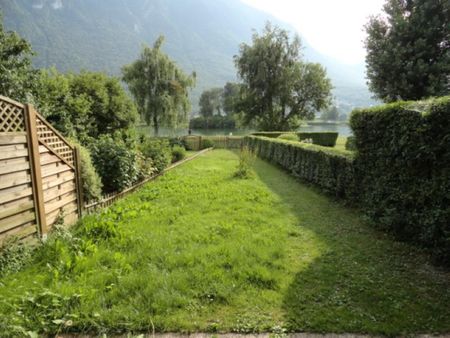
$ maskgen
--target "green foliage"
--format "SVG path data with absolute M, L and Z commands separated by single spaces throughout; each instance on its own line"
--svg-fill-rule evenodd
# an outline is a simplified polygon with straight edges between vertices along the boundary
M 255 33 L 252 38 L 252 45 L 241 44 L 239 55 L 234 58 L 239 77 L 243 80 L 242 91 L 242 99 L 239 104 L 239 110 L 243 112 L 245 124 L 256 123 L 258 128 L 264 130 L 292 130 L 299 126 L 301 119 L 312 119 L 315 113 L 329 104 L 332 86 L 331 81 L 327 78 L 325 69 L 319 64 L 309 63 L 302 60 L 300 51 L 301 45 L 298 35 L 291 43 L 288 32 L 277 27 L 273 27 L 268 23 L 261 35 Z
M 201 117 L 197 117 L 190 120 L 189 128 L 192 129 L 236 129 L 236 123 L 234 118 L 229 116 L 217 116 L 207 117 L 209 118 Z
M 277 138 L 282 135 L 285 134 L 286 134 L 286 132 L 280 131 L 279 132 L 275 131 L 264 131 L 260 132 L 255 132 L 250 135 L 259 136 L 273 138 Z
M 240 100 L 240 93 L 242 85 L 238 83 L 227 82 L 223 88 L 222 99 L 223 109 L 227 116 L 231 116 L 236 113 L 238 113 L 238 104 Z
M 212 88 L 214 89 L 205 90 L 201 95 L 199 100 L 200 114 L 202 117 L 207 118 L 211 117 L 215 115 L 222 116 L 222 105 L 223 105 L 222 101 L 223 89 L 221 88 Z
M 201 144 L 201 148 L 204 149 L 213 147 L 214 145 L 211 139 L 202 137 Z
M 146 158 L 150 158 L 157 172 L 161 172 L 171 163 L 172 159 L 171 147 L 167 139 L 144 137 L 139 146 L 142 153 Z
M 321 119 L 325 121 L 336 121 L 340 120 L 340 116 L 339 111 L 335 103 L 322 112 L 321 115 Z
M 355 137 L 353 136 L 348 136 L 345 143 L 345 149 L 351 151 L 355 151 L 356 149 L 355 141 Z
M 306 140 L 312 140 L 312 144 L 328 147 L 335 147 L 338 136 L 338 132 L 300 132 L 299 131 L 298 136 L 301 141 Z
M 33 249 L 32 247 L 19 241 L 18 237 L 11 237 L 4 241 L 0 247 L 0 276 L 19 271 L 32 257 Z
M 265 132 L 255 132 L 251 135 L 272 138 L 277 138 L 294 140 L 294 136 L 287 136 L 290 135 L 295 135 L 296 141 L 300 140 L 301 141 L 311 140 L 313 144 L 322 146 L 331 147 L 335 147 L 338 136 L 338 132 L 287 132 L 289 133 L 278 131 L 269 132 L 263 131 Z
M 83 145 L 88 145 L 92 140 L 104 134 L 111 134 L 117 131 L 129 129 L 135 125 L 138 117 L 136 108 L 117 78 L 107 76 L 107 74 L 83 71 L 79 74 L 62 74 L 53 68 L 51 70 L 40 70 L 37 84 L 33 94 L 37 110 L 53 125 L 66 136 L 76 137 Z
M 99 139 L 92 143 L 90 147 L 92 160 L 97 172 L 100 174 L 103 186 L 103 191 L 108 193 L 121 191 L 130 186 L 138 180 L 139 170 L 137 164 L 137 158 L 138 154 L 136 150 L 136 146 L 130 140 L 124 141 L 123 138 L 116 134 L 114 137 L 110 135 L 102 135 Z
M 311 144 L 298 143 L 294 143 L 277 138 L 271 138 L 259 136 L 249 136 L 244 139 L 244 143 L 258 156 L 287 170 L 295 176 L 300 178 L 305 181 L 312 183 L 327 192 L 335 196 L 349 199 L 353 198 L 356 185 L 356 176 L 353 158 L 349 152 L 337 150 Z
M 114 336 L 134 332 L 200 332 L 272 332 L 280 335 L 284 332 L 327 332 L 395 336 L 432 332 L 443 335 L 449 332 L 450 298 L 447 273 L 430 265 L 428 257 L 412 246 L 394 241 L 362 222 L 360 213 L 348 209 L 299 182 L 278 168 L 257 159 L 252 168 L 255 172 L 253 179 L 241 180 L 231 178 L 239 161 L 237 152 L 215 150 L 171 171 L 99 213 L 85 216 L 77 226 L 68 231 L 59 230 L 33 253 L 31 262 L 17 272 L 0 278 L 0 335 L 5 338 L 27 336 L 51 336 L 69 334 Z
M 210 141 L 215 149 L 240 149 L 242 145 L 242 143 L 243 137 L 239 136 L 206 136 L 208 137 L 203 136 L 202 139 Z
M 83 198 L 86 203 L 92 202 L 101 198 L 102 190 L 103 185 L 101 179 L 94 166 L 92 162 L 91 154 L 88 149 L 81 145 L 75 140 L 71 139 L 70 143 L 78 148 L 80 152 L 81 176 L 82 185 L 83 189 Z
M 28 93 L 33 86 L 35 73 L 31 66 L 31 58 L 34 54 L 28 41 L 19 36 L 16 32 L 7 32 L 3 26 L 2 14 L 0 11 L 0 95 L 7 96 L 19 101 L 25 101 Z
M 450 71 L 450 46 L 449 37 L 450 15 L 450 1 L 414 0 L 407 1 L 389 0 L 385 3 L 383 16 L 371 17 L 366 27 L 367 36 L 366 43 L 367 54 L 366 63 L 370 90 L 387 103 L 398 100 L 416 100 L 433 96 L 449 95 L 450 91 L 449 81 Z
M 353 112 L 350 120 L 355 138 L 354 143 L 357 150 L 356 161 L 360 174 L 359 193 L 360 202 L 374 223 L 383 228 L 391 231 L 400 238 L 421 244 L 432 249 L 437 259 L 447 265 L 450 265 L 450 201 L 449 197 L 450 185 L 450 149 L 448 145 L 450 138 L 450 96 L 425 103 L 425 112 L 416 111 L 418 104 L 401 102 L 370 109 L 357 110 Z
M 134 97 L 141 115 L 148 125 L 154 126 L 155 135 L 158 135 L 159 126 L 174 128 L 184 125 L 187 119 L 187 114 L 190 108 L 190 103 L 188 95 L 188 89 L 194 86 L 196 75 L 187 76 L 161 49 L 164 39 L 161 35 L 155 42 L 153 48 L 144 46 L 141 52 L 140 58 L 128 66 L 122 68 L 123 78 Z
M 172 147 L 172 163 L 179 161 L 185 158 L 186 156 L 186 149 L 183 147 L 176 145 Z
M 284 133 L 277 137 L 279 139 L 291 141 L 300 141 L 298 135 L 295 133 Z
M 246 179 L 252 177 L 254 174 L 252 169 L 252 165 L 254 164 L 255 159 L 255 155 L 253 151 L 248 147 L 247 146 L 243 146 L 240 150 L 239 155 L 239 162 L 235 171 L 234 176 L 235 177 L 242 179 Z

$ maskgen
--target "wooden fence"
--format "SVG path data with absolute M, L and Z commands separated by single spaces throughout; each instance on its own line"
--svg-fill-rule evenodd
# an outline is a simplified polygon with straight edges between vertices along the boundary
M 201 150 L 204 146 L 205 140 L 210 141 L 212 146 L 217 149 L 237 149 L 241 148 L 242 144 L 243 137 L 239 136 L 203 136 L 191 135 L 189 136 L 185 136 L 184 139 L 188 148 L 192 150 Z
M 82 214 L 82 193 L 80 175 L 79 153 L 77 148 L 73 147 L 30 105 L 24 105 L 0 95 L 0 242 L 12 235 L 22 238 L 38 235 L 44 237 L 56 222 L 63 216 L 65 225 L 75 222 Z

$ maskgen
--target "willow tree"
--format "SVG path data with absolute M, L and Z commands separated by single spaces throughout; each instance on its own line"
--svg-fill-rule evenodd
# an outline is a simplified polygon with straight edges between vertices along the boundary
M 242 96 L 238 108 L 244 115 L 244 124 L 254 125 L 263 130 L 291 130 L 296 128 L 300 125 L 301 119 L 312 119 L 316 112 L 327 107 L 330 103 L 332 86 L 324 68 L 320 64 L 307 62 L 302 59 L 300 38 L 296 37 L 291 41 L 288 31 L 276 27 L 272 27 L 268 22 L 262 34 L 255 33 L 252 38 L 252 44 L 241 44 L 239 54 L 235 58 L 235 62 L 239 76 L 242 80 L 241 92 Z
M 187 76 L 166 54 L 161 51 L 161 47 L 164 41 L 164 37 L 160 36 L 151 48 L 147 46 L 143 46 L 141 53 L 140 58 L 131 64 L 122 68 L 123 79 L 128 85 L 130 91 L 134 97 L 139 111 L 141 115 L 149 126 L 153 126 L 155 135 L 158 135 L 160 127 L 175 128 L 187 122 L 188 112 L 191 106 L 189 98 L 189 89 L 193 87 L 195 83 L 195 73 Z

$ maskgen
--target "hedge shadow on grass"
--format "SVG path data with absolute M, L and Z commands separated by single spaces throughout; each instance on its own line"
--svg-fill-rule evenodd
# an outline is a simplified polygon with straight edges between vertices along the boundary
M 263 183 L 286 204 L 298 219 L 300 227 L 314 232 L 327 249 L 303 270 L 298 272 L 284 294 L 283 307 L 285 314 L 285 326 L 291 331 L 324 332 L 366 332 L 393 335 L 424 332 L 450 332 L 450 309 L 448 305 L 450 301 L 450 274 L 430 265 L 430 257 L 411 245 L 394 241 L 390 235 L 376 230 L 364 223 L 359 213 L 349 209 L 319 193 L 317 189 L 306 187 L 293 178 L 282 175 L 262 175 L 269 165 L 259 159 L 254 166 L 255 173 Z

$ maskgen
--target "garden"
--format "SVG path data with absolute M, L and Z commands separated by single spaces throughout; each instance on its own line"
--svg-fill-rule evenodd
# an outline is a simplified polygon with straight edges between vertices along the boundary
M 0 280 L 0 331 L 9 336 L 29 335 L 33 332 L 56 334 L 62 332 L 93 333 L 142 332 L 270 332 L 279 333 L 305 331 L 312 332 L 362 332 L 373 334 L 400 335 L 423 332 L 446 332 L 450 330 L 449 315 L 449 274 L 431 265 L 427 252 L 409 244 L 396 241 L 391 236 L 368 225 L 359 211 L 344 207 L 342 203 L 325 196 L 312 187 L 303 184 L 280 169 L 259 159 L 249 159 L 250 170 L 244 178 L 238 178 L 235 174 L 241 160 L 238 151 L 214 150 L 165 174 L 102 212 L 87 216 L 75 227 L 68 231 L 61 228 L 42 246 L 33 251 L 21 246 L 10 250 L 9 262 L 17 261 L 4 271 Z

